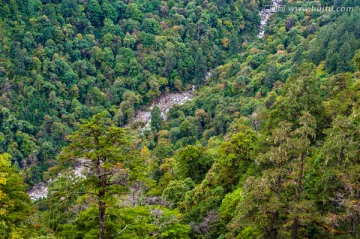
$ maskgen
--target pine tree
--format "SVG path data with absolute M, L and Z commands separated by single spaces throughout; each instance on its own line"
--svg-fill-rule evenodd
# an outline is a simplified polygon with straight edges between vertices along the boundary
M 338 67 L 337 71 L 340 72 L 344 72 L 352 70 L 352 65 L 350 64 L 354 49 L 352 47 L 349 42 L 345 42 L 342 46 L 339 51 L 339 59 L 342 59 L 337 62 L 338 63 Z
M 165 55 L 164 53 L 165 65 L 165 70 L 168 77 L 169 78 L 176 65 L 176 59 L 174 55 L 175 48 L 173 44 L 169 42 L 166 44 Z
M 314 117 L 307 112 L 304 112 L 300 119 L 299 118 L 300 127 L 292 132 L 291 135 L 294 139 L 293 142 L 294 152 L 294 156 L 291 163 L 292 167 L 292 172 L 290 177 L 293 181 L 291 182 L 294 184 L 292 189 L 293 193 L 290 202 L 290 208 L 288 213 L 292 232 L 292 238 L 295 239 L 300 238 L 300 227 L 306 225 L 310 220 L 312 215 L 311 214 L 314 206 L 311 200 L 306 199 L 304 189 L 305 180 L 305 176 L 306 170 L 308 166 L 306 162 L 307 157 L 308 157 L 313 149 L 311 145 L 311 139 L 315 139 L 315 134 L 316 122 Z
M 196 83 L 198 87 L 203 84 L 205 80 L 207 67 L 206 66 L 206 61 L 205 57 L 201 48 L 198 48 L 195 59 L 195 78 L 196 80 L 195 85 Z
M 102 13 L 100 5 L 98 1 L 99 0 L 90 0 L 87 6 L 88 16 L 90 20 L 94 26 L 100 26 L 102 23 L 101 17 Z
M 230 37 L 229 50 L 229 51 L 231 55 L 239 53 L 239 48 L 240 50 L 239 46 L 240 44 L 238 36 L 236 31 L 234 30 L 231 35 Z
M 311 200 L 306 199 L 304 189 L 305 173 L 308 166 L 305 160 L 310 156 L 311 150 L 311 138 L 315 136 L 315 119 L 308 112 L 304 112 L 299 120 L 300 127 L 292 131 L 293 124 L 285 121 L 280 122 L 278 127 L 272 131 L 272 134 L 267 141 L 271 143 L 266 150 L 266 152 L 258 157 L 257 161 L 264 169 L 260 177 L 257 178 L 249 177 L 245 183 L 243 188 L 244 192 L 244 200 L 240 205 L 240 218 L 244 227 L 251 226 L 259 229 L 265 238 L 291 238 L 296 239 L 302 237 L 300 229 L 305 226 L 312 220 L 314 204 Z
M 94 195 L 97 199 L 99 218 L 99 238 L 102 239 L 106 238 L 105 224 L 106 218 L 106 208 L 109 206 L 107 201 L 112 194 L 119 194 L 124 192 L 132 179 L 134 179 L 134 174 L 135 170 L 138 165 L 136 162 L 137 158 L 136 153 L 133 148 L 130 137 L 126 129 L 115 127 L 111 123 L 104 112 L 96 115 L 87 122 L 81 125 L 79 130 L 72 134 L 69 138 L 70 144 L 63 149 L 59 157 L 64 163 L 70 161 L 79 163 L 89 171 L 89 176 L 84 180 L 79 181 L 84 189 L 81 193 Z
M 154 131 L 158 132 L 160 129 L 162 125 L 163 120 L 161 114 L 160 108 L 158 106 L 154 106 L 154 107 L 151 112 L 151 127 Z

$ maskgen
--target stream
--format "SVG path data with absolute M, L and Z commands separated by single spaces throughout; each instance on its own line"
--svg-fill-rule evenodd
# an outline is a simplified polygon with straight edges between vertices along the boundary
M 257 36 L 259 37 L 257 38 L 263 38 L 265 33 L 266 27 L 268 23 L 268 21 L 273 14 L 275 14 L 279 7 L 281 3 L 281 0 L 272 0 L 272 5 L 264 6 L 260 12 L 259 14 L 261 19 L 261 22 L 259 26 L 259 30 L 260 30 Z

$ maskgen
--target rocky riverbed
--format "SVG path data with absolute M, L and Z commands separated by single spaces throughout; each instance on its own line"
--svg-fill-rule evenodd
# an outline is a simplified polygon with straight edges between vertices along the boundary
M 166 120 L 166 114 L 170 108 L 172 106 L 176 104 L 178 105 L 182 105 L 183 104 L 187 101 L 193 98 L 193 90 L 186 92 L 173 93 L 169 93 L 162 96 L 155 100 L 147 109 L 143 110 L 137 110 L 136 113 L 135 117 L 135 121 L 141 122 L 145 122 L 145 128 L 148 128 L 150 124 L 151 118 L 151 110 L 152 110 L 154 106 L 158 106 L 160 108 L 161 114 L 164 120 Z
M 263 38 L 266 28 L 268 21 L 273 14 L 275 14 L 279 7 L 281 3 L 281 0 L 272 0 L 272 5 L 266 6 L 263 7 L 259 14 L 261 19 L 261 22 L 259 28 L 258 38 Z
M 31 199 L 31 200 L 35 201 L 42 198 L 46 198 L 46 197 L 48 193 L 48 183 L 50 182 L 40 182 L 34 186 L 27 192 Z
M 49 181 L 41 182 L 33 186 L 27 193 L 30 196 L 31 200 L 35 201 L 44 198 L 46 198 L 48 194 L 48 187 L 51 182 L 51 180 L 47 180 Z M 85 176 L 86 171 L 84 167 L 81 163 L 83 162 L 83 160 L 79 160 L 76 164 L 73 169 L 73 171 L 75 178 L 84 178 Z M 58 175 L 61 176 L 61 175 L 62 174 Z
M 145 127 L 149 127 L 151 118 L 151 111 L 155 105 L 159 106 L 161 113 L 162 117 L 166 120 L 166 114 L 170 107 L 176 104 L 180 105 L 193 98 L 193 91 L 195 87 L 191 91 L 185 92 L 173 93 L 169 93 L 162 96 L 157 99 L 145 110 L 139 110 L 136 112 L 135 121 L 141 121 L 146 123 Z M 48 186 L 51 181 L 41 182 L 32 187 L 27 193 L 33 201 L 38 200 L 42 198 L 46 198 L 48 193 Z M 81 160 L 80 162 L 74 166 L 73 170 L 76 177 L 84 177 L 84 168 L 81 164 Z

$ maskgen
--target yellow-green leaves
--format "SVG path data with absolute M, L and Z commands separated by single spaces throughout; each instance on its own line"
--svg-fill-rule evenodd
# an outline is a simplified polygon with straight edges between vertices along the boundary
M 12 166 L 10 161 L 11 157 L 9 154 L 5 153 L 0 155 L 0 237 L 5 238 L 9 238 L 15 235 L 15 234 L 20 235 L 16 232 L 20 229 L 18 228 L 23 226 L 22 221 L 28 216 L 27 214 L 29 207 L 29 199 L 28 195 L 24 193 L 25 186 L 21 178 Z

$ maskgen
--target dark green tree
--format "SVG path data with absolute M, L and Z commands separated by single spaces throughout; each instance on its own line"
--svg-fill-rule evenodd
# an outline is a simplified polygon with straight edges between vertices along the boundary
M 230 38 L 229 47 L 229 51 L 231 55 L 239 53 L 240 46 L 239 48 L 240 42 L 238 36 L 238 32 L 234 30 L 231 35 Z
M 195 60 L 195 83 L 198 87 L 201 85 L 205 83 L 206 72 L 207 70 L 206 63 L 206 59 L 203 52 L 201 48 L 198 48 L 196 53 Z
M 87 8 L 88 16 L 91 22 L 94 26 L 98 26 L 102 25 L 102 18 L 101 20 L 102 11 L 99 3 L 98 0 L 90 0 L 88 3 Z
M 69 146 L 65 147 L 62 151 L 59 157 L 63 162 L 78 162 L 90 172 L 86 179 L 78 181 L 82 185 L 83 191 L 78 193 L 94 195 L 97 199 L 99 226 L 99 239 L 107 238 L 105 229 L 106 215 L 106 209 L 108 205 L 109 198 L 114 194 L 119 194 L 123 193 L 134 178 L 134 171 L 137 166 L 136 163 L 137 157 L 132 145 L 130 137 L 126 129 L 116 127 L 112 125 L 110 119 L 106 117 L 106 113 L 102 113 L 96 115 L 87 122 L 85 122 L 80 126 L 79 130 L 75 132 L 68 138 L 70 142 Z
M 162 118 L 160 109 L 157 105 L 155 106 L 154 106 L 151 112 L 151 127 L 154 131 L 158 132 L 161 128 L 163 122 L 163 118 Z

